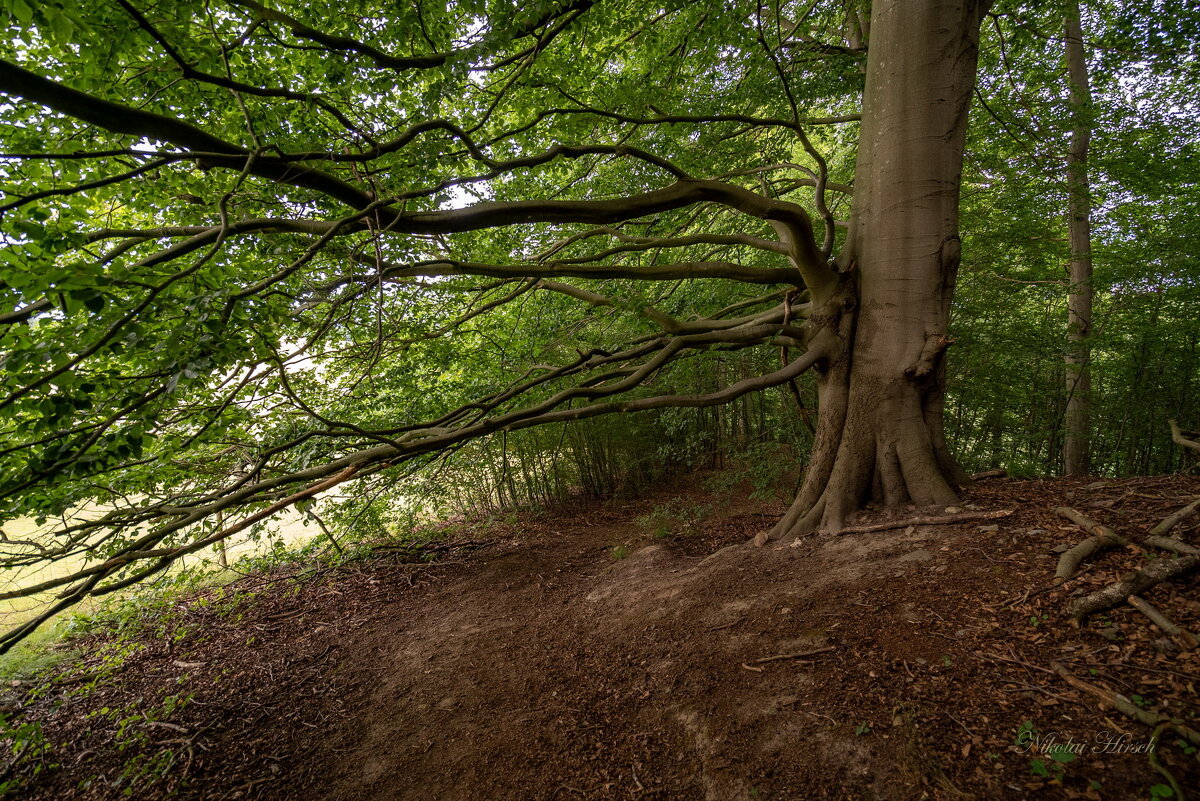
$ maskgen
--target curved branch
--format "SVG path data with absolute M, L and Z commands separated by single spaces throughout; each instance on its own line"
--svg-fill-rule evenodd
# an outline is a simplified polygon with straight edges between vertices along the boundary
M 754 236 L 738 234 L 698 234 L 680 237 L 663 238 L 631 237 L 609 229 L 613 236 L 626 243 L 622 245 L 609 248 L 592 255 L 554 260 L 556 264 L 580 264 L 604 259 L 621 253 L 646 251 L 667 248 L 680 248 L 703 244 L 734 246 L 746 246 L 770 252 L 787 255 L 788 249 L 783 243 Z M 559 248 L 551 249 L 557 253 Z
M 295 37 L 315 42 L 332 51 L 352 53 L 365 57 L 379 67 L 402 72 L 415 69 L 429 69 L 444 65 L 449 59 L 463 51 L 452 51 L 405 57 L 395 56 L 359 40 L 328 34 L 313 28 L 282 12 L 262 5 L 254 0 L 226 0 L 229 4 L 255 12 L 260 18 L 280 23 L 288 28 Z M 540 41 L 538 47 L 543 47 L 572 21 L 589 8 L 594 4 L 594 0 L 577 0 L 553 12 L 545 15 L 517 32 L 513 38 L 517 40 L 530 36 L 554 20 L 565 15 L 569 18 L 565 23 L 555 27 Z

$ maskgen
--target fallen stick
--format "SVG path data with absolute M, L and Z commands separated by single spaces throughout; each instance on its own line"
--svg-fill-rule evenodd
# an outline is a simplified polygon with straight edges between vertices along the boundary
M 1074 601 L 1071 608 L 1075 621 L 1080 622 L 1091 614 L 1114 607 L 1125 601 L 1131 595 L 1139 594 L 1163 581 L 1188 572 L 1200 565 L 1200 550 L 1195 553 L 1175 558 L 1163 558 L 1157 559 L 1145 568 L 1129 573 L 1119 581 Z
M 730 628 L 737 625 L 742 622 L 745 618 L 738 618 L 738 619 L 728 623 L 711 627 L 707 630 L 712 631 L 718 631 Z
M 1131 595 L 1128 599 L 1129 604 L 1143 613 L 1162 631 L 1172 637 L 1183 650 L 1191 650 L 1200 645 L 1200 641 L 1189 631 L 1180 627 L 1167 618 L 1164 614 L 1153 605 L 1136 595 Z
M 1104 703 L 1145 725 L 1155 727 L 1165 723 L 1194 745 L 1200 746 L 1200 733 L 1191 728 L 1178 719 L 1172 719 L 1138 706 L 1123 695 L 1090 683 L 1078 678 L 1060 663 L 1052 661 L 1051 665 L 1055 672 L 1071 686 L 1099 699 Z
M 940 525 L 965 521 L 998 519 L 1012 514 L 1013 510 L 999 510 L 995 511 L 966 512 L 962 513 L 937 516 L 917 517 L 882 523 L 852 526 L 845 527 L 833 533 L 839 535 L 855 533 L 867 533 L 921 525 Z
M 1056 570 L 1054 583 L 1060 584 L 1073 576 L 1080 563 L 1094 554 L 1109 548 L 1126 545 L 1126 540 L 1109 527 L 1099 524 L 1070 507 L 1058 507 L 1056 513 L 1074 522 L 1093 536 L 1066 551 L 1060 556 Z
M 1168 516 L 1150 530 L 1150 536 L 1160 536 L 1165 535 L 1173 528 L 1181 522 L 1196 513 L 1200 508 L 1200 498 Z
M 762 664 L 771 662 L 803 658 L 836 650 L 836 646 L 828 646 L 808 651 L 788 654 L 782 654 L 764 657 L 753 660 L 753 664 Z

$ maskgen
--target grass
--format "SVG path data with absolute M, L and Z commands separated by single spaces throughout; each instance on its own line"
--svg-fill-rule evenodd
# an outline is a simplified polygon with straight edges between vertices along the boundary
M 614 560 L 620 560 L 629 556 L 631 552 L 631 547 L 627 544 L 620 544 L 610 548 L 609 555 Z
M 55 667 L 73 658 L 77 653 L 65 645 L 73 630 L 68 620 L 59 620 L 40 628 L 8 652 L 0 656 L 0 685 L 7 685 L 15 681 L 26 681 L 45 670 Z

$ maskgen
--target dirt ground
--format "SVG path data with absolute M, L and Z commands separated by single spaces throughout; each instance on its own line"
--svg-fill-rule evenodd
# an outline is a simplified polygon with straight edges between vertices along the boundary
M 247 577 L 235 597 L 211 593 L 188 600 L 159 632 L 113 656 L 117 641 L 101 635 L 85 642 L 85 658 L 45 686 L 19 689 L 23 719 L 41 721 L 50 745 L 45 770 L 18 794 L 31 799 L 530 799 L 866 799 L 1169 798 L 1169 773 L 1181 790 L 1200 787 L 1196 751 L 1167 729 L 1148 755 L 1154 730 L 1067 683 L 1051 666 L 1056 661 L 1085 682 L 1124 694 L 1142 709 L 1197 723 L 1200 651 L 1178 650 L 1128 605 L 1074 627 L 1067 609 L 1071 596 L 1099 588 L 1162 553 L 1133 544 L 1089 560 L 1077 578 L 1054 588 L 1055 548 L 1089 536 L 1054 510 L 1067 504 L 1139 542 L 1153 524 L 1200 493 L 1200 478 L 1166 477 L 1128 480 L 987 481 L 967 491 L 966 508 L 1014 511 L 1000 519 L 836 536 L 816 535 L 794 545 L 749 546 L 745 540 L 777 519 L 783 505 L 748 501 L 743 493 L 715 498 L 686 483 L 632 500 L 598 501 L 487 526 L 459 524 L 448 539 L 420 556 L 386 549 L 350 567 Z M 1181 626 L 1200 632 L 1195 576 L 1151 589 L 1145 597 Z M 666 507 L 709 507 L 707 518 L 666 530 L 644 519 Z M 1196 517 L 1174 531 L 1184 542 L 1200 541 Z

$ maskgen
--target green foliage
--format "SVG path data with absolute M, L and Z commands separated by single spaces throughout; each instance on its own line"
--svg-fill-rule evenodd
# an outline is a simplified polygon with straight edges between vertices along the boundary
M 1092 446 L 1095 473 L 1108 475 L 1168 473 L 1185 465 L 1183 452 L 1171 443 L 1165 420 L 1199 418 L 1200 339 L 1194 324 L 1200 304 L 1200 265 L 1197 261 L 1195 221 L 1200 201 L 1195 143 L 1200 140 L 1200 103 L 1193 59 L 1174 61 L 1167 48 L 1177 45 L 1191 10 L 1167 26 L 1150 9 L 1150 3 L 1087 3 L 1083 20 L 1094 103 L 1089 109 L 1093 134 L 1088 163 L 1093 205 L 1094 318 L 1090 339 L 1093 379 Z M 968 471 L 1005 466 L 1013 476 L 1051 475 L 1061 470 L 1062 419 L 1067 397 L 1062 357 L 1066 335 L 1066 187 L 1061 148 L 1072 123 L 1063 63 L 1060 8 L 1046 4 L 997 15 L 983 29 L 979 108 L 974 110 L 963 194 L 964 255 L 954 313 L 955 346 L 950 362 L 948 430 Z M 1135 39 L 1147 46 L 1136 54 L 1120 49 Z

